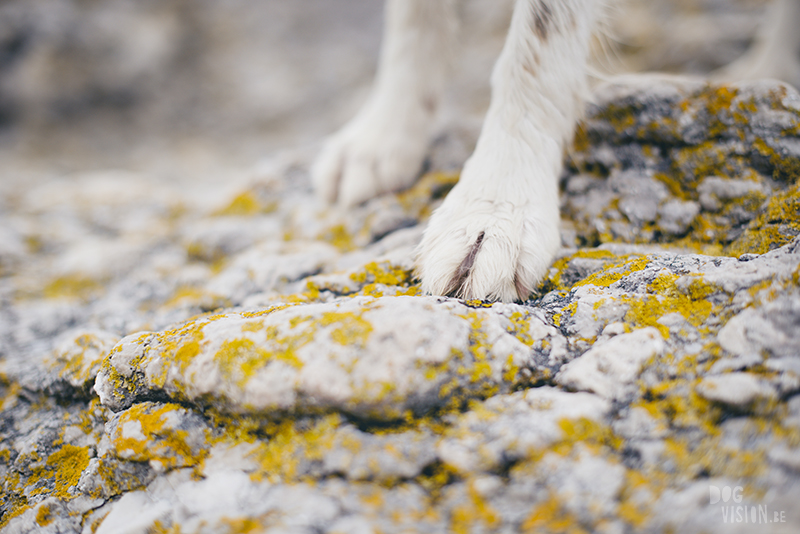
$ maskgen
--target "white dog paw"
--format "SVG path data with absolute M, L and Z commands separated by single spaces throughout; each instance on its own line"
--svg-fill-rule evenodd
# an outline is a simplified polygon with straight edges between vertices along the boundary
M 535 213 L 523 206 L 479 202 L 462 210 L 438 210 L 425 233 L 417 258 L 417 272 L 422 281 L 422 290 L 427 293 L 467 299 L 498 300 L 506 302 L 526 300 L 544 277 L 558 248 L 558 225 L 538 218 Z
M 452 296 L 465 299 L 500 300 L 505 302 L 526 300 L 545 276 L 560 244 L 558 206 L 549 206 L 528 194 L 510 195 L 505 198 L 489 195 L 469 183 L 459 182 L 432 217 L 417 253 L 417 274 L 421 278 L 423 291 L 432 294 Z
M 312 169 L 312 181 L 316 194 L 327 203 L 348 207 L 356 205 L 384 193 L 401 190 L 412 185 L 420 172 L 429 143 L 431 112 L 424 109 L 403 110 L 400 106 L 377 105 L 369 104 L 354 119 L 326 142 Z

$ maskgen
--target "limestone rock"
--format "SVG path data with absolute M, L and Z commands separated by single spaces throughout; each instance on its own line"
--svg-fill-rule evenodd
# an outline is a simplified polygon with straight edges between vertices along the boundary
M 537 450 L 544 450 L 555 442 L 572 439 L 569 421 L 582 420 L 596 422 L 602 421 L 610 409 L 609 402 L 590 394 L 570 394 L 548 387 L 532 389 L 507 396 L 496 396 L 484 403 L 481 410 L 471 412 L 460 418 L 455 426 L 438 446 L 439 457 L 445 462 L 466 473 L 496 468 L 523 458 Z
M 800 232 L 795 214 L 797 152 L 794 148 L 800 123 L 800 115 L 787 103 L 797 96 L 793 88 L 757 82 L 715 87 L 695 80 L 665 79 L 651 75 L 641 75 L 601 89 L 577 140 L 582 149 L 571 154 L 570 168 L 564 177 L 566 193 L 561 203 L 576 225 L 578 244 L 594 244 L 616 240 L 639 242 L 667 242 L 681 236 L 683 243 L 698 247 L 721 246 L 734 255 L 756 249 L 764 253 L 779 243 L 785 244 Z M 776 237 L 759 241 L 765 231 Z
M 726 404 L 735 407 L 744 408 L 758 400 L 773 400 L 777 394 L 763 381 L 751 374 L 745 373 L 731 373 L 727 374 L 706 377 L 697 386 L 698 393 L 706 399 Z
M 454 401 L 457 396 L 471 397 L 506 391 L 522 379 L 519 369 L 532 364 L 527 346 L 506 332 L 501 319 L 481 309 L 472 310 L 455 302 L 440 303 L 438 298 L 409 297 L 357 298 L 323 304 L 286 305 L 240 313 L 210 316 L 162 333 L 144 333 L 126 337 L 112 350 L 94 386 L 102 403 L 116 410 L 130 406 L 138 400 L 161 395 L 202 405 L 213 404 L 237 413 L 310 413 L 335 409 L 364 418 L 395 419 L 410 411 L 418 414 Z
M 579 358 L 565 365 L 556 377 L 556 382 L 560 385 L 579 390 L 590 391 L 610 400 L 622 400 L 626 395 L 626 389 L 633 385 L 647 360 L 663 355 L 665 347 L 660 333 L 656 328 L 648 327 L 631 333 L 618 335 L 605 342 L 597 343 Z
M 785 86 L 764 82 L 726 86 L 663 80 L 608 88 L 593 103 L 564 173 L 565 244 L 542 284 L 526 303 L 504 304 L 422 296 L 413 271 L 413 255 L 428 216 L 457 179 L 456 173 L 431 172 L 407 191 L 382 196 L 343 214 L 314 203 L 306 172 L 310 151 L 277 158 L 237 190 L 210 189 L 207 197 L 136 175 L 105 173 L 52 181 L 1 205 L 0 274 L 0 528 L 1 532 L 216 532 L 223 531 L 318 532 L 717 531 L 721 508 L 708 502 L 709 485 L 747 487 L 744 504 L 785 512 L 787 528 L 797 530 L 798 458 L 800 369 L 798 319 L 800 256 L 797 159 L 798 96 Z

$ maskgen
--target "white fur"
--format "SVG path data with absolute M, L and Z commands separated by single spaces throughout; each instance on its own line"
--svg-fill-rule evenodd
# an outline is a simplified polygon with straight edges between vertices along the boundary
M 715 73 L 716 78 L 731 80 L 773 78 L 789 82 L 796 87 L 800 87 L 800 37 L 800 0 L 774 0 L 768 11 L 765 24 L 761 26 L 753 45 L 747 53 L 737 60 Z
M 474 153 L 465 165 L 459 182 L 432 216 L 417 252 L 417 269 L 425 293 L 449 294 L 468 299 L 523 300 L 539 285 L 559 247 L 558 177 L 561 171 L 564 145 L 571 136 L 587 92 L 587 58 L 591 35 L 601 14 L 601 0 L 516 0 L 509 34 L 492 76 L 492 101 Z M 382 193 L 410 186 L 417 175 L 430 140 L 435 111 L 443 92 L 454 27 L 454 0 L 387 0 L 386 33 L 377 80 L 371 98 L 358 115 L 326 144 L 312 171 L 315 190 L 327 202 L 350 207 Z M 800 0 L 777 0 L 775 32 L 765 36 L 750 58 L 741 63 L 755 75 L 780 76 L 783 70 L 797 75 L 798 23 L 800 19 Z
M 386 192 L 399 190 L 410 186 L 417 177 L 430 142 L 431 132 L 447 78 L 448 64 L 456 22 L 454 0 L 388 0 L 386 11 L 386 32 L 375 85 L 368 101 L 356 116 L 326 143 L 312 170 L 313 185 L 318 196 L 329 203 L 336 203 L 344 207 L 352 206 Z
M 586 60 L 594 19 L 594 2 L 590 0 L 570 0 L 549 3 L 549 15 L 539 13 L 540 20 L 545 17 L 546 39 L 537 36 L 535 18 L 544 3 L 536 0 L 519 0 L 516 4 L 507 41 L 492 75 L 492 101 L 474 154 L 466 163 L 459 182 L 432 217 L 418 251 L 417 265 L 424 292 L 438 294 L 452 293 L 460 297 L 509 301 L 527 298 L 545 274 L 560 244 L 557 180 L 561 170 L 564 144 L 571 134 L 587 89 Z M 466 279 L 456 287 L 452 287 L 454 275 L 482 231 L 484 238 Z

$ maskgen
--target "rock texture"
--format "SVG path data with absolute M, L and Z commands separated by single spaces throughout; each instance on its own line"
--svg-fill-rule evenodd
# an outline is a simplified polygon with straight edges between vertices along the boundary
M 800 96 L 787 86 L 764 82 L 719 87 L 695 82 L 642 79 L 599 91 L 570 152 L 563 180 L 564 248 L 538 293 L 525 303 L 497 304 L 422 296 L 412 272 L 413 251 L 429 214 L 458 176 L 433 171 L 407 192 L 378 198 L 346 214 L 322 208 L 311 199 L 305 152 L 280 156 L 260 168 L 247 188 L 207 209 L 181 204 L 180 192 L 129 174 L 103 173 L 46 183 L 5 204 L 1 217 L 0 338 L 0 529 L 4 532 L 605 532 L 796 531 L 800 521 L 800 298 Z

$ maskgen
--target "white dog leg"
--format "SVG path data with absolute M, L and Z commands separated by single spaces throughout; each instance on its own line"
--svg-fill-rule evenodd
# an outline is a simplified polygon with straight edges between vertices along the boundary
M 735 81 L 745 79 L 772 78 L 784 81 L 800 88 L 800 0 L 774 0 L 756 37 L 754 43 L 745 55 L 713 74 L 715 78 Z
M 509 36 L 492 75 L 492 100 L 475 152 L 465 165 L 459 182 L 433 215 L 418 250 L 417 269 L 424 291 L 434 294 L 507 301 L 526 299 L 546 273 L 560 245 L 558 179 L 562 168 L 563 146 L 572 134 L 587 91 L 586 60 L 599 2 L 592 0 L 516 0 Z
M 329 203 L 336 203 L 345 207 L 355 205 L 382 193 L 409 187 L 418 175 L 429 143 L 435 114 L 444 89 L 456 23 L 454 0 L 387 0 L 385 19 L 385 36 L 375 85 L 369 100 L 356 116 L 326 143 L 312 170 L 312 179 L 316 194 Z

